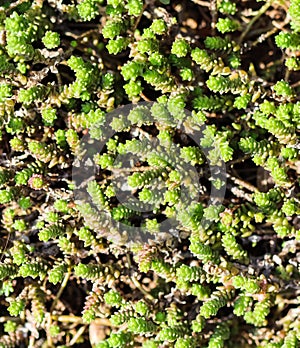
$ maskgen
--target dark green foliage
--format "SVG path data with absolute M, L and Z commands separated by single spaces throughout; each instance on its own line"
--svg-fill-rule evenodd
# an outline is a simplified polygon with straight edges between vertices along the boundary
M 206 245 L 196 240 L 197 241 L 192 241 L 190 247 L 191 252 L 197 255 L 197 256 L 201 261 L 202 259 L 204 263 L 208 261 L 217 261 L 217 254 L 213 251 L 209 245 Z
M 54 284 L 58 284 L 56 283 L 61 282 L 67 270 L 67 266 L 64 264 L 58 264 L 52 269 L 51 270 L 49 274 L 49 282 L 53 283 Z
M 0 278 L 1 280 L 10 276 L 16 274 L 17 269 L 15 265 L 3 264 L 4 263 L 0 264 Z
M 288 11 L 291 17 L 291 28 L 297 32 L 299 32 L 300 30 L 300 22 L 299 18 L 300 14 L 300 4 L 299 0 L 292 0 Z
M 37 262 L 25 262 L 20 266 L 19 271 L 19 275 L 24 278 L 29 277 L 35 278 L 39 277 L 40 279 L 44 279 L 47 273 L 47 269 L 48 269 L 47 265 L 40 261 L 41 262 L 35 261 Z
M 1 303 L 0 326 L 0 347 L 68 347 L 217 348 L 297 348 L 300 342 L 299 301 L 299 213 L 299 144 L 300 104 L 299 97 L 300 1 L 242 1 L 223 0 L 213 1 L 125 0 L 29 1 L 16 0 L 0 2 L 0 291 Z
M 98 8 L 97 4 L 98 0 L 84 0 L 78 4 L 77 9 L 79 15 L 83 20 L 88 21 L 92 20 L 93 19 L 97 16 L 98 12 Z
M 201 306 L 200 311 L 200 315 L 204 317 L 206 319 L 216 315 L 219 309 L 226 305 L 233 295 L 232 291 L 225 289 L 223 290 L 217 291 L 212 293 L 209 299 Z
M 132 332 L 141 334 L 155 331 L 156 327 L 154 323 L 144 320 L 146 319 L 140 318 L 130 318 L 128 322 L 128 330 Z
M 219 32 L 220 32 L 223 34 L 228 32 L 232 32 L 238 29 L 239 28 L 239 24 L 235 21 L 228 18 L 220 18 L 217 23 L 216 26 Z
M 46 48 L 51 49 L 58 47 L 60 44 L 60 39 L 59 34 L 55 32 L 47 31 L 42 39 L 42 41 L 44 44 Z
M 224 341 L 229 339 L 230 335 L 230 331 L 228 326 L 225 324 L 221 324 L 219 325 L 218 325 L 209 340 L 208 348 L 219 348 L 224 347 L 225 343 Z
M 39 239 L 42 241 L 48 241 L 49 239 L 53 239 L 61 235 L 63 235 L 64 232 L 62 226 L 56 225 L 50 225 L 49 227 L 45 228 L 39 232 Z
M 262 326 L 266 324 L 266 318 L 270 311 L 271 302 L 268 295 L 266 298 L 261 301 L 256 303 L 254 306 L 254 310 L 252 311 L 246 312 L 244 315 L 246 322 L 252 324 L 256 326 Z
M 87 264 L 89 265 L 82 264 L 78 264 L 75 268 L 74 270 L 76 275 L 83 278 L 88 279 L 95 279 L 100 277 L 103 273 L 103 267 L 99 265 Z

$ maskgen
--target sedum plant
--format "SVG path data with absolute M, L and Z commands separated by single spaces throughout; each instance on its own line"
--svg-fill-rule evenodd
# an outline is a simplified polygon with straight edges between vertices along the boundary
M 231 0 L 205 1 L 82 0 L 66 1 L 15 0 L 0 2 L 0 300 L 0 347 L 141 347 L 145 348 L 228 347 L 268 347 L 297 348 L 300 344 L 299 297 L 299 253 L 300 229 L 299 146 L 300 103 L 299 98 L 300 0 L 239 2 Z

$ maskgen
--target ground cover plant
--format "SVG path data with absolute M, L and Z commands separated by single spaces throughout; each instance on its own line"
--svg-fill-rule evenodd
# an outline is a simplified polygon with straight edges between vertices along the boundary
M 0 8 L 0 347 L 141 347 L 146 348 L 173 347 L 240 348 L 244 347 L 293 348 L 300 347 L 300 218 L 299 190 L 300 58 L 300 0 L 268 0 L 232 1 L 106 0 L 1 0 Z

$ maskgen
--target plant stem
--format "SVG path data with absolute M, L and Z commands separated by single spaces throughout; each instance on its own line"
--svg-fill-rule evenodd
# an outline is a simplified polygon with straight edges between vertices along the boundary
M 59 299 L 67 284 L 71 274 L 71 269 L 72 268 L 68 267 L 68 271 L 64 278 L 62 283 L 61 284 L 60 288 L 51 306 L 50 312 L 52 312 L 54 309 Z
M 251 19 L 246 28 L 242 33 L 239 38 L 238 42 L 239 46 L 244 40 L 244 39 L 252 27 L 255 22 L 263 15 L 272 4 L 274 0 L 269 0 L 271 1 L 266 2 L 264 6 L 262 6 L 255 16 Z

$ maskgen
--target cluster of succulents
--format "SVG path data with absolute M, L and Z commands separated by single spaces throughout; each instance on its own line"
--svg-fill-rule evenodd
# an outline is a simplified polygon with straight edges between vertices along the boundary
M 246 2 L 227 0 L 202 1 L 136 0 L 21 0 L 5 1 L 0 3 L 0 347 L 88 347 L 99 348 L 132 347 L 155 348 L 165 347 L 296 348 L 300 346 L 300 180 L 300 83 L 300 1 L 255 0 Z

